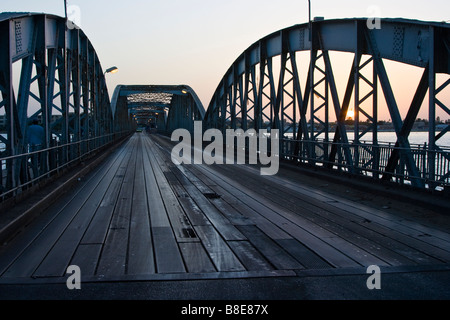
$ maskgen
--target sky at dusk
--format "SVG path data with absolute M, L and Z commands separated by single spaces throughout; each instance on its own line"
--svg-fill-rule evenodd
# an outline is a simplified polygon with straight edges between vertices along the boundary
M 68 0 L 68 4 L 79 7 L 80 26 L 89 38 L 96 50 L 104 70 L 112 66 L 118 66 L 119 72 L 115 74 L 107 74 L 107 80 L 110 96 L 117 84 L 187 84 L 195 90 L 206 108 L 220 80 L 237 57 L 252 44 L 261 38 L 273 32 L 290 26 L 308 21 L 308 0 L 163 0 L 129 0 L 125 1 L 105 0 Z M 450 21 L 450 2 L 446 0 L 388 0 L 312 0 L 312 16 L 322 16 L 327 19 L 338 18 L 366 17 L 374 15 L 393 18 L 398 17 L 430 21 Z M 408 107 L 421 75 L 420 70 L 407 66 L 386 65 L 388 70 L 398 68 L 391 79 L 399 104 Z M 42 12 L 64 16 L 64 0 L 1 0 L 0 11 L 33 12 Z M 349 67 L 334 70 L 337 79 L 348 79 Z M 443 101 L 450 103 L 450 92 Z M 448 115 L 438 112 L 443 118 L 448 119 Z

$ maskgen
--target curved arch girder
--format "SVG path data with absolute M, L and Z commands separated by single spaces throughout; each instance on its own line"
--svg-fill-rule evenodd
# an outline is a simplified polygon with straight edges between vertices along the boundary
M 114 139 L 115 129 L 113 125 L 113 116 L 104 75 L 99 59 L 92 44 L 82 30 L 67 26 L 66 19 L 53 15 L 33 13 L 1 13 L 0 18 L 0 90 L 1 94 L 0 111 L 3 126 L 0 138 L 2 163 L 1 186 L 0 194 L 19 192 L 29 184 L 53 171 L 63 165 L 80 158 Z M 28 140 L 29 126 L 37 118 L 44 130 L 42 139 L 38 147 L 31 148 Z M 38 158 L 30 169 L 31 156 L 17 157 L 36 149 L 40 149 Z
M 367 18 L 313 21 L 309 29 L 309 24 L 296 25 L 273 33 L 257 41 L 241 54 L 228 70 L 220 82 L 207 109 L 204 122 L 206 128 L 258 129 L 265 128 L 279 129 L 282 140 L 280 153 L 286 159 L 357 173 L 365 173 L 377 178 L 406 181 L 418 187 L 434 187 L 438 185 L 450 185 L 449 171 L 442 172 L 442 168 L 448 168 L 450 159 L 449 151 L 436 143 L 450 130 L 450 124 L 440 131 L 436 129 L 436 109 L 439 108 L 450 115 L 450 108 L 445 105 L 440 98 L 444 89 L 448 89 L 450 69 L 450 28 L 447 24 L 401 19 L 380 19 L 381 29 L 372 29 L 367 27 Z M 403 119 L 385 65 L 386 59 L 421 68 L 423 73 L 422 78 L 415 89 L 415 95 Z M 408 138 L 421 107 L 426 104 L 425 97 L 428 92 L 429 135 L 426 156 L 419 156 L 418 146 L 411 146 Z M 383 93 L 397 140 L 396 147 L 386 147 L 378 141 L 378 122 L 379 96 Z M 339 92 L 330 56 L 330 52 L 344 52 L 353 54 L 353 60 L 344 92 Z M 350 108 L 354 110 L 354 122 L 350 125 L 347 119 Z M 305 82 L 300 70 L 304 63 L 308 63 Z M 447 78 L 439 85 L 436 79 L 439 74 Z M 309 59 L 300 56 L 299 52 L 309 52 Z M 371 139 L 367 144 L 364 139 Z

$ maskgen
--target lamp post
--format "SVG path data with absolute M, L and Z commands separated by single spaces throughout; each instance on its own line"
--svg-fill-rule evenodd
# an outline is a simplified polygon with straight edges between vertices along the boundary
M 311 41 L 312 28 L 311 11 L 311 0 L 308 0 L 308 9 L 309 13 L 308 17 L 309 29 L 309 38 Z
M 309 22 L 311 22 L 311 0 L 308 0 L 309 15 Z
M 105 77 L 107 73 L 109 73 L 113 74 L 118 72 L 118 68 L 115 66 L 108 68 L 104 73 L 104 79 L 106 88 L 107 86 L 106 81 L 106 77 Z M 113 131 L 114 133 L 116 129 L 115 128 L 115 121 L 113 121 Z
M 309 96 L 310 94 L 309 100 L 310 98 L 310 109 L 314 111 L 314 78 L 315 60 L 313 48 L 313 35 L 312 30 L 311 9 L 311 0 L 308 0 L 308 9 L 309 13 L 308 17 L 309 29 L 310 53 L 309 83 L 310 89 Z M 311 121 L 312 129 L 310 130 L 314 130 L 314 123 L 315 122 Z M 311 139 L 315 139 L 312 137 L 315 135 L 311 134 Z

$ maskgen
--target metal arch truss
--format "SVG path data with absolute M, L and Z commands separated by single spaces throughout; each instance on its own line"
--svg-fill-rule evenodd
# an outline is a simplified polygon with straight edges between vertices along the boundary
M 105 77 L 95 50 L 83 31 L 77 28 L 68 28 L 65 18 L 44 14 L 20 13 L 1 13 L 0 18 L 0 117 L 2 117 L 0 141 L 1 175 L 0 193 L 3 199 L 6 191 L 11 196 L 20 192 L 39 179 L 48 176 L 53 172 L 117 138 Z M 27 130 L 33 119 L 37 119 L 44 130 L 43 143 L 33 155 L 27 140 Z M 124 124 L 128 119 L 120 119 Z
M 375 178 L 405 183 L 421 188 L 434 188 L 438 186 L 450 186 L 450 149 L 436 143 L 450 131 L 450 125 L 438 130 L 436 126 L 436 111 L 438 107 L 450 116 L 450 109 L 442 101 L 443 91 L 450 88 L 450 27 L 444 23 L 433 23 L 401 19 L 380 19 L 381 29 L 368 28 L 367 19 L 341 19 L 337 20 L 320 20 L 307 24 L 296 25 L 273 33 L 251 45 L 233 64 L 220 82 L 209 104 L 204 121 L 205 128 L 256 130 L 264 128 L 279 129 L 282 140 L 280 153 L 284 159 L 346 171 L 356 174 L 366 174 Z M 423 73 L 410 106 L 398 106 L 385 65 L 386 59 L 421 68 Z M 338 84 L 333 69 L 340 66 L 333 65 L 330 55 L 334 52 L 346 52 L 354 55 L 342 100 L 339 96 Z M 383 93 L 397 139 L 396 146 L 379 142 L 379 101 Z M 411 145 L 408 138 L 421 108 L 426 108 L 429 116 L 428 142 L 423 146 Z M 348 123 L 348 109 L 354 109 L 353 123 Z M 446 79 L 439 85 L 436 80 L 438 75 Z M 402 120 L 400 108 L 408 112 Z M 302 77 L 301 70 L 306 70 L 306 81 Z M 428 106 L 425 100 L 427 92 L 429 97 Z
M 156 129 L 159 133 L 170 134 L 175 130 L 181 128 L 186 129 L 192 133 L 194 129 L 194 121 L 202 121 L 205 114 L 204 108 L 194 90 L 188 86 L 184 85 L 120 85 L 115 88 L 112 100 L 112 105 L 113 109 L 120 107 L 124 110 L 127 109 L 134 120 L 137 127 L 144 128 L 151 128 Z

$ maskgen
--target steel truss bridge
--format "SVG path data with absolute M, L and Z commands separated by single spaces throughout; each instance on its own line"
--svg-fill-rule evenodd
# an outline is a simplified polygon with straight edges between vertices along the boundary
M 436 114 L 450 114 L 445 98 L 450 86 L 450 37 L 448 24 L 396 19 L 381 19 L 381 29 L 368 29 L 365 19 L 317 20 L 283 29 L 257 41 L 239 56 L 221 79 L 206 111 L 193 89 L 186 85 L 118 85 L 110 99 L 99 57 L 85 34 L 59 16 L 29 13 L 1 13 L 0 18 L 0 111 L 2 130 L 0 137 L 0 298 L 67 298 L 134 298 L 267 298 L 266 300 L 310 298 L 445 298 L 449 296 L 450 244 L 449 202 L 446 190 L 450 185 L 450 148 L 443 143 L 448 136 L 450 125 L 437 127 Z M 215 129 L 214 133 L 266 133 L 265 140 L 273 139 L 278 129 L 281 149 L 269 151 L 284 160 L 276 176 L 261 176 L 253 165 L 193 165 L 174 162 L 170 155 L 176 143 L 168 137 L 176 128 L 197 132 L 199 120 L 204 130 Z M 409 105 L 403 105 L 395 93 L 387 64 L 391 60 L 420 73 Z M 428 114 L 429 123 L 427 144 L 415 146 L 409 138 L 419 114 Z M 387 108 L 398 141 L 390 144 L 381 141 L 378 123 L 383 107 Z M 367 266 L 383 267 L 383 290 L 369 290 Z M 69 290 L 68 275 L 75 265 L 81 272 L 82 291 Z M 346 66 L 334 57 L 344 54 L 349 58 L 348 77 L 342 82 L 335 71 Z M 42 144 L 30 144 L 29 137 L 36 119 L 40 125 Z M 347 120 L 352 108 L 354 121 Z M 348 185 L 352 179 L 359 187 Z M 220 284 L 208 285 L 219 278 Z
M 281 143 L 280 156 L 285 160 L 370 176 L 374 178 L 407 183 L 419 188 L 446 187 L 450 182 L 450 162 L 449 149 L 438 144 L 448 133 L 450 125 L 436 131 L 436 114 L 438 109 L 450 114 L 442 98 L 450 82 L 450 40 L 448 24 L 399 19 L 381 19 L 381 29 L 368 29 L 366 19 L 320 20 L 283 29 L 257 41 L 241 54 L 228 70 L 220 82 L 206 111 L 192 88 L 181 85 L 166 86 L 156 85 L 122 85 L 117 87 L 110 102 L 102 68 L 93 46 L 81 29 L 68 28 L 64 19 L 53 15 L 24 13 L 2 13 L 0 17 L 0 87 L 1 91 L 0 114 L 4 119 L 4 133 L 0 138 L 4 146 L 1 155 L 1 185 L 3 198 L 15 195 L 30 186 L 129 134 L 139 126 L 151 126 L 168 135 L 178 127 L 192 130 L 194 121 L 203 120 L 203 128 L 232 129 L 280 129 Z M 387 59 L 421 69 L 422 75 L 409 106 L 398 105 L 385 64 Z M 344 52 L 352 55 L 353 60 L 344 92 L 339 92 L 331 56 L 336 52 Z M 395 145 L 380 142 L 378 128 L 381 94 L 385 100 L 397 139 Z M 428 140 L 425 145 L 412 145 L 408 139 L 419 112 L 425 108 L 429 119 Z M 39 119 L 45 132 L 41 150 L 31 150 L 27 142 L 27 130 L 33 119 Z M 350 108 L 354 108 L 354 122 L 350 125 L 346 119 Z M 407 110 L 406 116 L 402 117 L 400 110 Z

